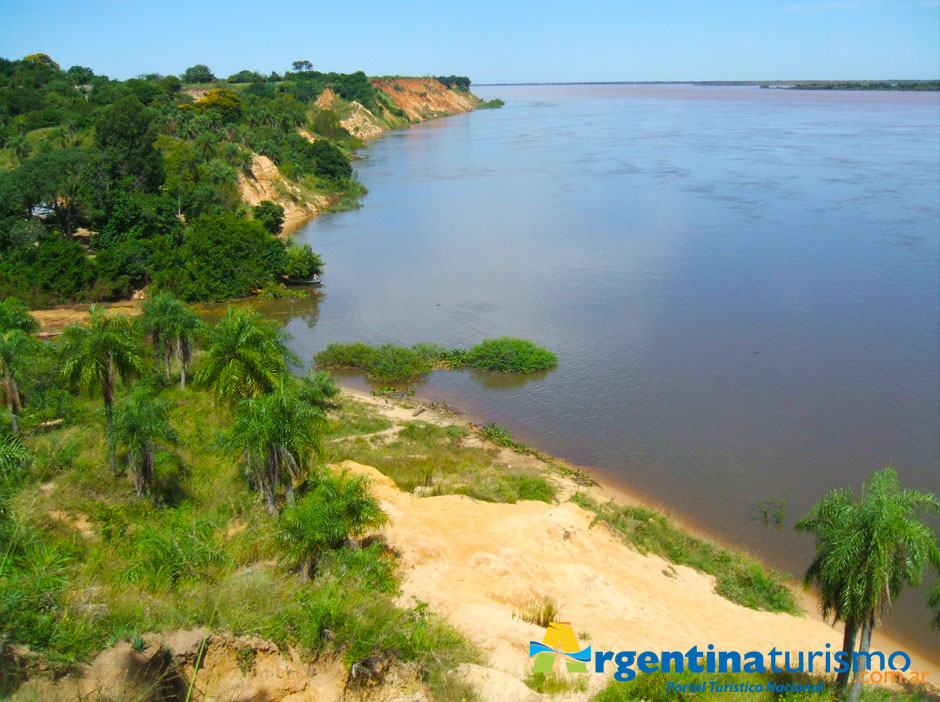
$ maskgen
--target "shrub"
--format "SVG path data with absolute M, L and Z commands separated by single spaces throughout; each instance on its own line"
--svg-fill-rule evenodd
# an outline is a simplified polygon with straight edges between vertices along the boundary
M 509 337 L 485 340 L 468 351 L 466 357 L 466 364 L 485 370 L 528 373 L 557 367 L 557 355 L 527 340 Z
M 292 566 L 300 569 L 303 577 L 308 579 L 321 552 L 339 548 L 348 538 L 361 536 L 368 530 L 383 524 L 386 518 L 377 501 L 369 492 L 369 480 L 364 476 L 352 476 L 345 472 L 339 474 L 323 473 L 313 490 L 283 512 L 279 524 L 279 539 L 284 548 L 287 560 Z
M 255 220 L 259 221 L 270 234 L 277 235 L 281 233 L 284 221 L 284 216 L 285 212 L 284 207 L 269 200 L 263 200 L 253 208 L 252 212 Z
M 437 360 L 437 347 L 426 345 L 417 345 L 411 348 L 384 344 L 376 348 L 360 343 L 351 344 L 331 344 L 325 349 L 317 354 L 314 359 L 317 365 L 324 368 L 342 368 L 361 369 L 372 379 L 383 381 L 397 381 L 410 380 L 423 376 L 432 370 Z
M 296 281 L 308 281 L 322 272 L 323 262 L 320 256 L 313 252 L 309 244 L 304 244 L 302 247 L 291 241 L 287 246 L 284 253 L 284 267 L 282 272 L 288 279 Z
M 343 369 L 365 369 L 373 352 L 373 348 L 365 344 L 356 342 L 347 344 L 337 343 L 330 343 L 326 348 L 315 355 L 314 360 L 317 365 L 324 368 Z
M 411 348 L 395 346 L 390 344 L 384 344 L 373 351 L 366 372 L 371 379 L 387 381 L 410 380 L 424 376 L 433 369 L 433 363 L 424 352 Z
M 168 509 L 155 513 L 138 532 L 127 531 L 127 536 L 134 535 L 123 543 L 131 563 L 123 575 L 127 582 L 140 584 L 151 589 L 171 587 L 182 581 L 198 580 L 210 576 L 212 568 L 226 564 L 225 552 L 214 537 L 220 525 L 212 515 L 197 515 L 192 505 L 187 503 L 175 509 Z M 118 533 L 122 527 L 114 526 Z

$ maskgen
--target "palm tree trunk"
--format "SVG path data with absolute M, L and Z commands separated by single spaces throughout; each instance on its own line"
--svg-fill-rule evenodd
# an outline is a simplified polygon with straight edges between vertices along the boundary
M 142 471 L 143 492 L 150 492 L 154 478 L 154 458 L 155 450 L 153 445 L 149 440 L 143 450 Z
M 107 366 L 107 375 L 106 384 L 103 390 L 103 397 L 105 406 L 106 422 L 106 436 L 108 448 L 108 456 L 109 466 L 112 474 L 117 474 L 116 453 L 114 430 L 113 401 L 114 384 L 113 371 L 111 360 L 109 358 Z
M 132 450 L 129 458 L 131 478 L 137 497 L 141 497 L 145 494 L 144 482 L 142 472 L 142 467 L 138 463 Z
M 20 404 L 18 388 L 12 373 L 9 367 L 5 366 L 4 369 L 5 393 L 7 397 L 7 403 L 11 413 L 11 430 L 14 436 L 20 436 L 19 421 L 19 416 Z
M 842 650 L 848 654 L 850 663 L 852 654 L 854 652 L 858 630 L 857 624 L 853 621 L 845 621 Z M 849 681 L 851 674 L 851 667 L 849 664 L 846 671 L 838 673 L 835 688 L 835 693 L 837 697 L 841 696 Z
M 273 517 L 277 516 L 278 511 L 273 486 L 269 481 L 265 481 L 263 487 L 263 491 L 265 506 L 268 515 Z
M 861 694 L 862 688 L 861 674 L 867 671 L 867 656 L 859 657 L 859 663 L 858 668 L 855 672 L 854 678 L 846 699 L 847 702 L 858 702 Z M 870 649 L 872 631 L 874 627 L 873 617 L 869 617 L 865 622 L 862 629 L 859 645 L 859 653 L 868 653 Z
M 164 344 L 163 354 L 165 377 L 168 382 L 170 379 L 170 355 L 171 357 L 169 341 Z
M 176 348 L 176 353 L 180 366 L 180 390 L 185 392 L 186 378 L 186 370 L 182 345 L 182 341 L 181 337 L 177 337 L 175 346 Z

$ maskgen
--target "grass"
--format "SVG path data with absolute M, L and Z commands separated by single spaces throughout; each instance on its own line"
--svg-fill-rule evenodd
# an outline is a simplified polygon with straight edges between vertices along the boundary
M 468 444 L 470 430 L 464 426 L 454 425 L 443 427 L 418 420 L 403 423 L 400 430 L 392 435 L 368 436 L 350 436 L 344 441 L 334 442 L 328 445 L 328 459 L 333 462 L 349 460 L 373 466 L 391 478 L 401 490 L 425 495 L 462 494 L 484 501 L 514 503 L 521 500 L 537 500 L 550 503 L 554 500 L 557 490 L 554 483 L 532 468 L 508 468 L 497 462 L 498 454 L 496 450 Z
M 602 505 L 582 493 L 577 493 L 571 498 L 574 503 L 596 514 L 594 522 L 605 524 L 642 553 L 655 553 L 675 564 L 688 566 L 716 577 L 716 593 L 734 602 L 753 609 L 787 613 L 797 615 L 801 612 L 790 589 L 785 585 L 785 575 L 765 567 L 754 559 L 718 545 L 682 530 L 662 514 L 644 507 L 619 505 L 612 502 Z
M 507 337 L 486 340 L 469 350 L 449 350 L 433 344 L 421 343 L 408 347 L 385 344 L 375 347 L 356 342 L 347 344 L 333 343 L 317 354 L 314 360 L 318 367 L 326 369 L 360 369 L 372 380 L 390 382 L 415 380 L 437 369 L 455 369 L 463 367 L 502 372 L 529 373 L 550 369 L 557 365 L 557 357 L 552 353 L 526 340 Z
M 17 479 L 8 502 L 14 525 L 9 531 L 0 528 L 0 694 L 14 690 L 28 672 L 11 657 L 10 643 L 26 644 L 33 653 L 30 666 L 41 666 L 59 676 L 108 645 L 137 639 L 144 632 L 200 627 L 261 636 L 313 656 L 324 651 L 339 654 L 351 669 L 380 671 L 397 662 L 411 664 L 438 699 L 462 699 L 471 693 L 450 674 L 459 663 L 479 660 L 476 652 L 458 632 L 420 603 L 399 607 L 396 557 L 379 542 L 360 549 L 343 546 L 320 553 L 312 582 L 300 582 L 277 535 L 276 522 L 265 515 L 257 492 L 251 489 L 219 439 L 230 421 L 226 409 L 215 404 L 208 392 L 165 390 L 171 408 L 170 420 L 181 436 L 180 447 L 158 453 L 155 500 L 137 500 L 126 476 L 114 477 L 107 467 L 100 400 L 76 399 L 68 423 L 30 439 L 36 460 Z M 337 439 L 386 428 L 390 423 L 351 405 L 335 411 L 329 435 Z M 78 527 L 90 523 L 90 536 L 83 536 Z
M 530 673 L 526 675 L 524 682 L 529 688 L 538 693 L 553 696 L 561 694 L 579 692 L 586 692 L 588 685 L 588 676 L 583 674 L 573 674 L 567 675 L 555 672 L 549 673 Z
M 514 616 L 529 623 L 534 624 L 542 628 L 547 628 L 551 622 L 559 621 L 559 609 L 552 598 L 547 597 L 540 599 L 533 599 L 523 605 L 518 611 L 514 613 Z

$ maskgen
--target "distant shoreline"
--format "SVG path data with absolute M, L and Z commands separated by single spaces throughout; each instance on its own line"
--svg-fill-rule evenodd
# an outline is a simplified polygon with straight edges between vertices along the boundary
M 940 79 L 888 79 L 886 80 L 790 80 L 752 81 L 748 80 L 734 81 L 590 81 L 552 82 L 476 83 L 474 87 L 548 86 L 605 85 L 687 85 L 711 87 L 754 87 L 801 90 L 855 90 L 894 91 L 940 91 Z

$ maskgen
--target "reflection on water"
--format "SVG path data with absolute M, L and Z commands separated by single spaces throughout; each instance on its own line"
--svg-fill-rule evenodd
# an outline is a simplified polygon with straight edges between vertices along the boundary
M 434 343 L 466 349 L 484 338 L 511 335 L 529 338 L 559 354 L 559 367 L 538 380 L 458 371 L 434 373 L 419 389 L 509 427 L 519 439 L 601 470 L 706 529 L 748 548 L 783 570 L 802 572 L 813 545 L 791 527 L 828 488 L 859 484 L 874 470 L 892 464 L 912 487 L 937 491 L 940 466 L 940 226 L 940 125 L 937 94 L 808 92 L 679 86 L 565 86 L 480 89 L 484 96 L 507 99 L 505 108 L 454 117 L 389 135 L 372 145 L 358 172 L 370 191 L 360 210 L 318 217 L 298 234 L 326 260 L 323 294 L 307 300 L 263 303 L 265 313 L 284 320 L 304 361 L 330 342 Z M 936 650 L 919 593 L 902 600 L 889 628 Z M 772 529 L 755 522 L 758 501 L 785 499 L 784 529 Z

